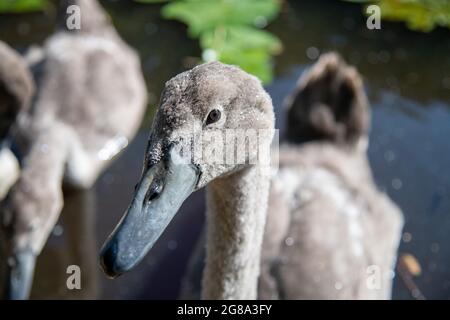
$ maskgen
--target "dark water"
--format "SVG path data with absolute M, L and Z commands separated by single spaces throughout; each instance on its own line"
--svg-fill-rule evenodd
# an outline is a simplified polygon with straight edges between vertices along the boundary
M 317 52 L 337 50 L 364 75 L 372 106 L 372 129 L 370 137 L 369 158 L 378 184 L 403 210 L 406 221 L 400 252 L 414 255 L 422 267 L 422 274 L 413 280 L 427 299 L 450 299 L 450 82 L 450 30 L 439 29 L 427 35 L 409 31 L 400 24 L 382 22 L 382 30 L 367 31 L 360 5 L 331 1 L 291 1 L 285 4 L 282 14 L 268 28 L 283 41 L 284 52 L 274 59 L 276 79 L 267 89 L 273 98 L 277 114 L 277 128 L 283 128 L 282 99 L 292 90 L 296 80 L 306 66 L 312 63 Z M 128 205 L 134 185 L 140 173 L 144 148 L 155 105 L 165 81 L 193 64 L 192 57 L 199 56 L 198 44 L 186 37 L 186 28 L 179 23 L 162 20 L 159 16 L 159 5 L 137 5 L 127 1 L 103 1 L 122 37 L 139 51 L 150 94 L 149 110 L 141 130 L 129 147 L 99 179 L 94 189 L 84 192 L 66 194 L 64 212 L 38 263 L 32 298 L 175 298 L 189 255 L 203 223 L 203 194 L 199 192 L 190 197 L 158 243 L 137 269 L 113 281 L 106 279 L 97 266 L 97 251 Z M 0 16 L 0 38 L 23 52 L 31 43 L 40 43 L 51 33 L 55 14 L 50 10 L 45 14 L 14 16 Z M 66 267 L 71 264 L 81 265 L 83 291 L 70 291 L 66 289 Z M 394 290 L 394 299 L 412 299 L 411 294 L 397 275 Z

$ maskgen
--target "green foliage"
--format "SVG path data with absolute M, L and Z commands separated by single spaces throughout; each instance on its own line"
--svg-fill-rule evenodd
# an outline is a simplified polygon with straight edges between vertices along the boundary
M 438 26 L 450 28 L 450 0 L 367 0 L 348 0 L 346 1 L 365 3 L 376 4 L 380 6 L 382 19 L 394 21 L 404 21 L 409 28 L 416 31 L 429 32 Z
M 23 13 L 28 12 L 39 11 L 43 10 L 47 7 L 48 1 L 46 0 L 0 0 L 0 13 Z
M 204 31 L 210 30 L 218 26 L 229 25 L 253 25 L 257 19 L 261 17 L 270 20 L 276 15 L 279 9 L 279 2 L 271 0 L 185 0 L 181 1 L 176 1 L 170 4 L 163 9 L 163 16 L 170 19 L 177 19 L 185 23 L 189 26 L 189 31 L 192 36 L 197 36 Z
M 176 0 L 163 7 L 162 14 L 165 18 L 178 20 L 188 25 L 188 32 L 191 37 L 199 40 L 203 52 L 202 56 L 204 61 L 218 60 L 225 63 L 238 65 L 243 69 L 257 76 L 266 84 L 272 80 L 272 69 L 271 57 L 281 51 L 281 42 L 273 34 L 261 29 L 269 22 L 275 18 L 281 8 L 278 0 Z
M 200 46 L 204 49 L 203 60 L 214 60 L 216 59 L 229 64 L 238 65 L 246 71 L 255 75 L 261 79 L 264 83 L 270 82 L 272 78 L 272 66 L 270 62 L 272 55 L 281 52 L 281 43 L 275 36 L 266 31 L 243 25 L 225 25 L 203 32 L 200 37 Z M 212 53 L 213 57 L 207 55 Z

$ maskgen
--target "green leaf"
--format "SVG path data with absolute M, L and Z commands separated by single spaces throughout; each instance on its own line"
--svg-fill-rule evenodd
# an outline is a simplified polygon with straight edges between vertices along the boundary
M 194 37 L 198 37 L 203 32 L 213 29 L 218 25 L 237 25 L 244 24 L 251 25 L 256 24 L 262 19 L 268 22 L 274 18 L 280 9 L 280 5 L 278 1 L 272 0 L 185 0 L 183 1 L 176 1 L 169 4 L 164 7 L 162 13 L 165 18 L 170 19 L 177 19 L 187 24 L 189 28 L 189 34 Z
M 216 59 L 225 63 L 230 64 L 238 65 L 244 70 L 260 78 L 263 83 L 269 83 L 272 79 L 272 68 L 271 57 L 281 51 L 282 47 L 281 43 L 278 38 L 266 31 L 246 26 L 221 26 L 211 31 L 203 33 L 200 39 L 200 43 L 205 52 L 214 52 Z
M 258 77 L 265 83 L 271 82 L 273 70 L 272 61 L 272 56 L 281 52 L 282 48 L 280 40 L 269 32 L 260 29 L 264 27 L 277 16 L 280 10 L 280 0 L 173 0 L 162 8 L 162 16 L 167 19 L 179 20 L 188 26 L 188 33 L 192 38 L 199 39 L 203 52 L 202 56 L 205 61 L 218 60 L 225 63 L 237 65 L 246 71 Z M 134 0 L 143 3 L 153 3 L 165 0 Z
M 268 52 L 270 54 L 276 54 L 280 53 L 282 46 L 278 38 L 266 31 L 244 26 L 235 26 L 219 26 L 212 30 L 203 33 L 200 38 L 200 44 L 202 48 L 211 48 L 217 51 L 227 50 L 229 48 L 237 49 L 242 51 L 249 50 L 259 50 Z
M 278 54 L 282 48 L 280 40 L 269 32 L 258 29 L 263 27 L 277 15 L 280 9 L 280 2 L 276 0 L 180 0 L 166 5 L 161 12 L 166 19 L 175 19 L 183 22 L 188 25 L 188 34 L 194 38 L 199 38 L 204 60 L 218 60 L 228 64 L 238 65 L 244 70 L 260 78 L 263 83 L 269 83 L 272 79 L 272 55 Z
M 225 63 L 235 65 L 237 65 L 247 72 L 254 75 L 260 79 L 264 84 L 271 83 L 273 76 L 273 68 L 271 60 L 271 56 L 266 53 L 262 51 L 255 50 L 251 50 L 240 52 L 234 52 L 232 50 L 223 52 L 220 60 Z
M 37 11 L 41 11 L 46 8 L 48 4 L 48 0 L 0 0 L 0 13 L 21 13 Z

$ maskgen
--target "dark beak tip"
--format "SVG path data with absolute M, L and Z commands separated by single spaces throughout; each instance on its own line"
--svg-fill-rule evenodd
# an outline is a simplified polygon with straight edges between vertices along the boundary
M 19 250 L 10 257 L 14 259 L 14 264 L 8 265 L 4 271 L 3 278 L 3 286 L 0 298 L 6 300 L 26 300 L 29 298 L 32 285 L 36 257 L 32 250 Z
M 117 278 L 121 275 L 123 274 L 121 273 L 120 273 L 112 271 L 106 270 L 103 266 L 103 271 L 107 277 L 109 279 L 113 280 Z
M 101 251 L 100 256 L 99 263 L 101 268 L 108 278 L 113 279 L 117 278 L 119 276 L 123 273 L 117 265 L 117 244 L 114 242 L 110 242 L 105 245 Z

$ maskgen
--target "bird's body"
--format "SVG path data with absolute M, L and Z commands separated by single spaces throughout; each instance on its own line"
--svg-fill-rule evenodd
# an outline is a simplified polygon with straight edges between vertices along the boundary
M 402 223 L 401 213 L 388 197 L 378 191 L 374 183 L 365 152 L 343 150 L 333 143 L 321 142 L 302 145 L 286 145 L 281 147 L 279 170 L 272 182 L 261 264 L 261 275 L 259 283 L 259 299 L 389 299 L 391 292 L 393 271 Z
M 80 188 L 89 188 L 114 156 L 126 146 L 139 127 L 146 105 L 146 89 L 137 54 L 121 40 L 102 9 L 96 1 L 86 0 L 63 1 L 62 9 L 76 3 L 82 10 L 81 29 L 69 31 L 62 28 L 47 40 L 43 48 L 38 50 L 32 66 L 37 84 L 37 93 L 30 109 L 19 121 L 16 137 L 16 144 L 22 157 L 22 172 L 19 180 L 11 191 L 2 209 L 3 216 L 9 219 L 5 227 L 7 238 L 7 253 L 13 257 L 21 252 L 29 252 L 34 256 L 39 254 L 60 213 L 63 204 L 62 185 Z M 59 17 L 63 23 L 65 17 Z
M 65 143 L 68 148 L 67 167 L 65 174 L 66 182 L 76 187 L 90 187 L 99 173 L 117 153 L 127 145 L 128 141 L 136 132 L 142 118 L 146 101 L 146 90 L 140 67 L 140 62 L 135 52 L 122 41 L 112 26 L 106 23 L 90 31 L 71 32 L 62 30 L 48 39 L 41 53 L 42 59 L 34 63 L 33 67 L 38 78 L 38 94 L 31 110 L 21 123 L 22 131 L 27 145 L 34 142 L 39 133 L 53 131 L 56 136 L 65 136 Z M 91 3 L 80 1 L 85 10 L 101 10 L 96 2 Z

